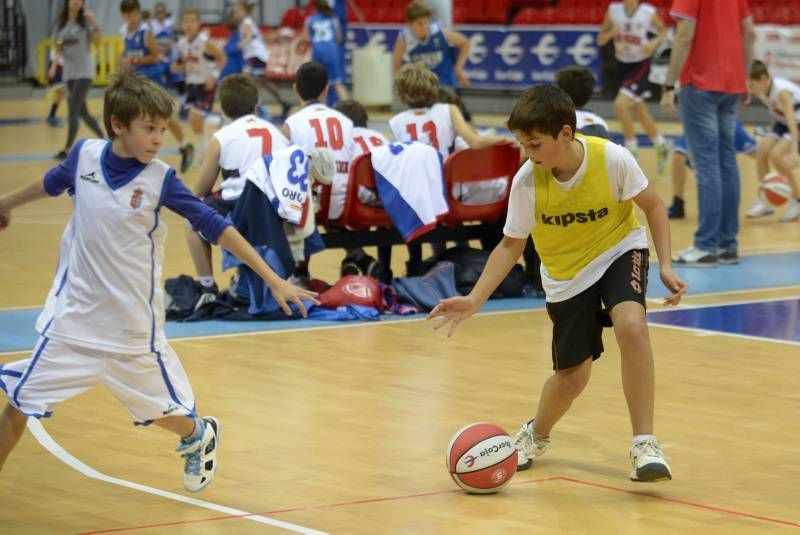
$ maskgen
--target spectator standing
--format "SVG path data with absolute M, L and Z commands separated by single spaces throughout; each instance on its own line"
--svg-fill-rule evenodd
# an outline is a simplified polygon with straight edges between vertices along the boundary
M 56 154 L 55 158 L 59 160 L 65 159 L 76 138 L 80 119 L 86 123 L 99 138 L 103 138 L 104 134 L 97 121 L 88 111 L 86 100 L 95 72 L 91 49 L 92 44 L 98 45 L 101 37 L 97 22 L 91 11 L 85 9 L 83 0 L 66 0 L 63 6 L 52 35 L 52 39 L 57 53 L 61 58 L 63 65 L 63 79 L 67 86 L 68 98 L 68 134 L 64 149 Z
M 698 189 L 698 227 L 692 245 L 673 258 L 677 266 L 713 267 L 718 263 L 731 264 L 738 262 L 738 212 L 740 200 L 740 182 L 734 143 L 737 102 L 747 95 L 747 69 L 753 58 L 754 29 L 747 0 L 717 0 L 712 2 L 697 0 L 674 0 L 669 14 L 677 21 L 677 30 L 661 102 L 665 111 L 675 111 L 675 84 L 680 73 L 680 94 L 679 111 L 691 159 L 695 165 Z

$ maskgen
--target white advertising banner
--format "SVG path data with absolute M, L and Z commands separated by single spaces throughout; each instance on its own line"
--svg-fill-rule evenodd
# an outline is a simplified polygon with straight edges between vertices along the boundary
M 785 78 L 800 84 L 800 26 L 762 25 L 756 25 L 755 58 L 760 59 L 766 63 L 772 76 Z

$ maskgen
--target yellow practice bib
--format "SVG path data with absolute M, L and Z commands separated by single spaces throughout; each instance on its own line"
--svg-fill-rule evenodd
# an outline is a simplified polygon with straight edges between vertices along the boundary
M 612 192 L 607 169 L 605 154 L 607 140 L 595 137 L 581 136 L 586 143 L 586 174 L 575 188 L 565 191 L 558 184 L 552 172 L 534 166 L 535 200 L 535 224 L 532 235 L 537 251 L 550 276 L 558 281 L 571 279 L 594 259 L 624 239 L 630 231 L 641 226 L 635 215 L 632 199 L 619 203 Z

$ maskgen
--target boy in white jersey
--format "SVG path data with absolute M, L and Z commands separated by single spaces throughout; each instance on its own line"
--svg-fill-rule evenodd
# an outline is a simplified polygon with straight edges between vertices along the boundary
M 373 149 L 390 143 L 382 133 L 367 127 L 368 121 L 368 113 L 360 102 L 353 100 L 341 100 L 335 104 L 335 109 L 351 119 L 354 125 L 352 132 L 354 144 L 351 162 L 361 155 L 372 152 Z M 384 266 L 389 266 L 367 254 L 363 248 L 359 247 L 355 249 L 348 250 L 346 257 L 341 261 L 340 276 L 363 274 L 377 278 L 385 282 L 391 280 L 390 273 L 385 271 Z M 357 192 L 362 203 L 373 206 L 381 206 L 377 191 L 363 188 Z M 386 256 L 386 251 L 390 251 L 392 246 L 378 246 L 379 257 L 391 259 L 391 255 Z
M 201 155 L 205 152 L 205 139 L 203 135 L 204 120 L 213 107 L 216 86 L 217 70 L 215 63 L 220 66 L 225 62 L 225 57 L 221 50 L 209 39 L 208 32 L 200 32 L 200 15 L 196 9 L 188 9 L 183 12 L 182 19 L 182 28 L 185 34 L 179 39 L 177 47 L 179 55 L 178 60 L 170 68 L 173 73 L 185 73 L 186 94 L 184 106 L 189 110 L 189 124 L 200 142 L 198 147 Z
M 651 87 L 648 79 L 651 56 L 667 35 L 667 29 L 654 6 L 635 0 L 625 0 L 621 2 L 611 2 L 597 38 L 598 45 L 603 46 L 613 39 L 622 85 L 614 101 L 614 107 L 621 122 L 626 146 L 638 158 L 638 147 L 633 119 L 631 109 L 654 144 L 656 149 L 658 173 L 662 175 L 666 168 L 668 153 L 668 148 L 645 104 L 645 100 L 651 96 Z M 658 33 L 654 39 L 648 39 L 652 27 Z
M 594 76 L 590 70 L 584 67 L 576 66 L 571 66 L 560 69 L 555 73 L 556 85 L 569 95 L 576 108 L 576 131 L 581 134 L 611 139 L 606 121 L 601 117 L 585 108 L 593 93 L 595 85 Z
M 500 136 L 483 136 L 476 133 L 467 123 L 458 107 L 452 104 L 438 103 L 439 91 L 439 83 L 435 74 L 421 63 L 409 63 L 401 67 L 395 76 L 395 88 L 401 103 L 409 109 L 396 115 L 389 120 L 389 126 L 397 142 L 417 141 L 431 145 L 439 151 L 444 161 L 454 149 L 455 140 L 458 135 L 472 148 L 480 148 L 510 141 Z
M 665 303 L 677 305 L 688 286 L 672 271 L 668 220 L 664 205 L 627 149 L 597 137 L 575 136 L 575 107 L 567 94 L 553 85 L 537 85 L 525 91 L 515 105 L 507 124 L 527 152 L 529 160 L 519 171 L 513 181 L 503 239 L 490 256 L 481 277 L 469 295 L 442 300 L 428 316 L 444 318 L 437 328 L 451 322 L 449 336 L 460 322 L 477 312 L 521 256 L 528 236 L 532 235 L 542 261 L 541 272 L 547 300 L 547 311 L 554 324 L 552 348 L 553 374 L 544 384 L 535 418 L 524 424 L 513 439 L 518 452 L 518 470 L 526 470 L 549 445 L 551 430 L 588 383 L 593 361 L 603 354 L 602 327 L 612 325 L 621 351 L 622 382 L 634 434 L 630 456 L 633 481 L 655 481 L 671 479 L 670 470 L 653 432 L 654 392 L 654 368 L 645 315 L 648 261 L 648 236 L 635 217 L 634 203 L 645 212 L 659 259 L 661 280 L 673 294 L 665 298 Z
M 331 188 L 328 219 L 335 220 L 342 215 L 349 174 L 349 166 L 354 149 L 353 132 L 353 122 L 343 114 L 323 104 L 326 98 L 328 89 L 328 74 L 325 66 L 317 62 L 311 61 L 303 64 L 297 70 L 294 85 L 295 93 L 300 97 L 300 109 L 288 117 L 282 127 L 284 133 L 291 143 L 300 146 L 306 152 L 313 148 L 327 148 L 333 153 L 336 164 L 336 169 Z M 309 277 L 307 262 L 299 262 L 294 275 L 301 279 Z
M 254 6 L 245 0 L 240 0 L 233 6 L 232 18 L 238 25 L 238 31 L 240 38 L 238 47 L 242 49 L 245 62 L 244 72 L 251 75 L 259 85 L 267 90 L 281 106 L 281 118 L 285 118 L 292 105 L 281 97 L 277 87 L 267 78 L 267 64 L 269 53 L 261 35 L 260 29 L 252 17 Z
M 767 107 L 775 121 L 770 134 L 760 139 L 756 153 L 757 169 L 759 181 L 764 179 L 771 166 L 780 174 L 788 178 L 792 189 L 792 198 L 779 221 L 785 222 L 797 220 L 800 216 L 800 203 L 798 187 L 792 169 L 797 164 L 798 152 L 800 148 L 800 86 L 786 79 L 770 76 L 766 64 L 756 59 L 751 66 L 749 77 L 749 89 L 751 94 L 757 96 Z M 747 213 L 747 217 L 759 217 L 772 214 L 773 210 L 758 199 Z
M 443 163 L 455 149 L 456 138 L 461 138 L 470 148 L 480 148 L 511 141 L 500 136 L 491 135 L 487 136 L 479 135 L 465 120 L 457 105 L 437 102 L 439 98 L 439 82 L 436 74 L 420 62 L 404 64 L 395 75 L 395 87 L 399 100 L 409 109 L 396 115 L 389 120 L 389 126 L 397 142 L 416 141 L 430 145 L 439 150 Z M 421 245 L 413 242 L 409 247 L 409 273 L 415 275 L 414 267 L 421 264 Z M 478 190 L 481 186 L 477 183 L 465 185 L 458 185 L 460 189 L 467 190 L 471 188 Z M 444 248 L 444 243 L 433 243 L 434 254 L 439 254 Z M 454 193 L 457 198 L 469 196 L 469 191 Z
M 254 115 L 259 98 L 257 85 L 248 75 L 238 74 L 226 77 L 221 83 L 219 90 L 220 104 L 224 113 L 232 122 L 214 133 L 206 151 L 200 173 L 193 192 L 208 205 L 224 217 L 232 210 L 244 187 L 244 172 L 259 158 L 270 155 L 273 151 L 289 146 L 289 142 L 280 130 L 271 123 Z M 215 294 L 218 289 L 214 279 L 211 255 L 211 244 L 187 222 L 186 229 L 186 238 L 199 281 L 206 293 Z M 220 173 L 223 180 L 220 189 L 213 191 L 214 186 Z
M 177 450 L 185 458 L 184 485 L 188 491 L 200 491 L 212 481 L 217 467 L 216 457 L 220 436 L 220 422 L 214 417 L 197 418 L 192 388 L 178 358 L 163 335 L 164 310 L 161 277 L 166 228 L 159 214 L 162 205 L 184 216 L 255 270 L 269 285 L 285 313 L 292 314 L 287 302 L 293 302 L 305 316 L 301 298 L 316 302 L 312 293 L 295 287 L 278 277 L 236 230 L 193 196 L 167 165 L 156 158 L 174 103 L 164 89 L 145 77 L 128 74 L 114 80 L 105 93 L 104 121 L 111 140 L 80 140 L 63 163 L 47 172 L 44 179 L 0 197 L 0 230 L 8 227 L 12 210 L 28 202 L 69 191 L 76 206 L 61 245 L 62 254 L 54 284 L 37 324 L 40 334 L 32 358 L 0 365 L 0 386 L 9 401 L 0 418 L 0 468 L 23 433 L 28 416 L 48 417 L 53 406 L 103 382 L 125 406 L 138 425 L 154 424 L 182 437 Z

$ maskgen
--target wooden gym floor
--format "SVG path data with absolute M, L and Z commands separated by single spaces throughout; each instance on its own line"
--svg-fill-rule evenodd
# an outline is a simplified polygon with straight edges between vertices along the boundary
M 652 340 L 657 362 L 656 431 L 672 464 L 674 481 L 639 485 L 628 480 L 630 431 L 619 375 L 619 354 L 612 335 L 606 334 L 606 354 L 595 364 L 591 383 L 553 433 L 551 448 L 532 470 L 517 474 L 507 488 L 495 496 L 470 496 L 456 489 L 445 470 L 444 454 L 453 432 L 470 422 L 491 421 L 512 432 L 533 414 L 541 383 L 550 375 L 550 322 L 540 306 L 491 312 L 471 319 L 449 341 L 421 318 L 318 328 L 190 337 L 172 342 L 190 376 L 201 413 L 218 416 L 223 425 L 219 471 L 213 484 L 197 496 L 184 492 L 174 438 L 161 430 L 134 428 L 125 410 L 101 387 L 57 407 L 54 417 L 32 425 L 0 474 L 0 533 L 373 533 L 649 533 L 773 533 L 800 529 L 797 442 L 800 431 L 800 338 L 747 335 L 748 322 L 734 333 L 659 324 L 661 287 L 651 279 Z M 682 272 L 700 289 L 687 297 L 687 305 L 790 302 L 800 297 L 800 268 L 774 267 L 778 259 L 800 259 L 800 223 L 781 224 L 774 218 L 742 221 L 741 252 L 759 275 L 733 268 Z M 14 213 L 11 227 L 0 235 L 0 340 L 11 335 L 3 314 L 43 304 L 56 261 L 58 240 L 71 208 L 67 197 L 31 204 Z M 54 163 L 45 157 L 62 148 L 67 128 L 49 128 L 41 123 L 0 126 L 0 194 L 40 177 Z M 178 217 L 167 211 L 171 232 L 167 245 L 165 276 L 192 272 Z M 688 246 L 695 226 L 694 182 L 687 186 L 689 219 L 672 224 L 674 250 Z M 0 102 L 0 118 L 41 117 L 47 112 L 41 101 Z M 327 251 L 312 260 L 313 275 L 334 281 L 341 251 Z M 742 157 L 742 214 L 750 204 L 756 191 L 752 160 Z M 653 150 L 642 150 L 643 166 L 668 201 L 669 178 L 655 176 Z M 0 363 L 27 357 L 19 348 L 0 353 Z M 785 322 L 799 333 L 797 317 L 766 318 Z M 478 117 L 477 124 L 499 124 L 503 118 Z M 402 248 L 397 248 L 395 273 L 401 273 Z M 99 115 L 101 102 L 95 98 L 89 107 Z M 198 170 L 192 169 L 184 179 L 191 185 Z M 177 164 L 174 152 L 164 159 Z

